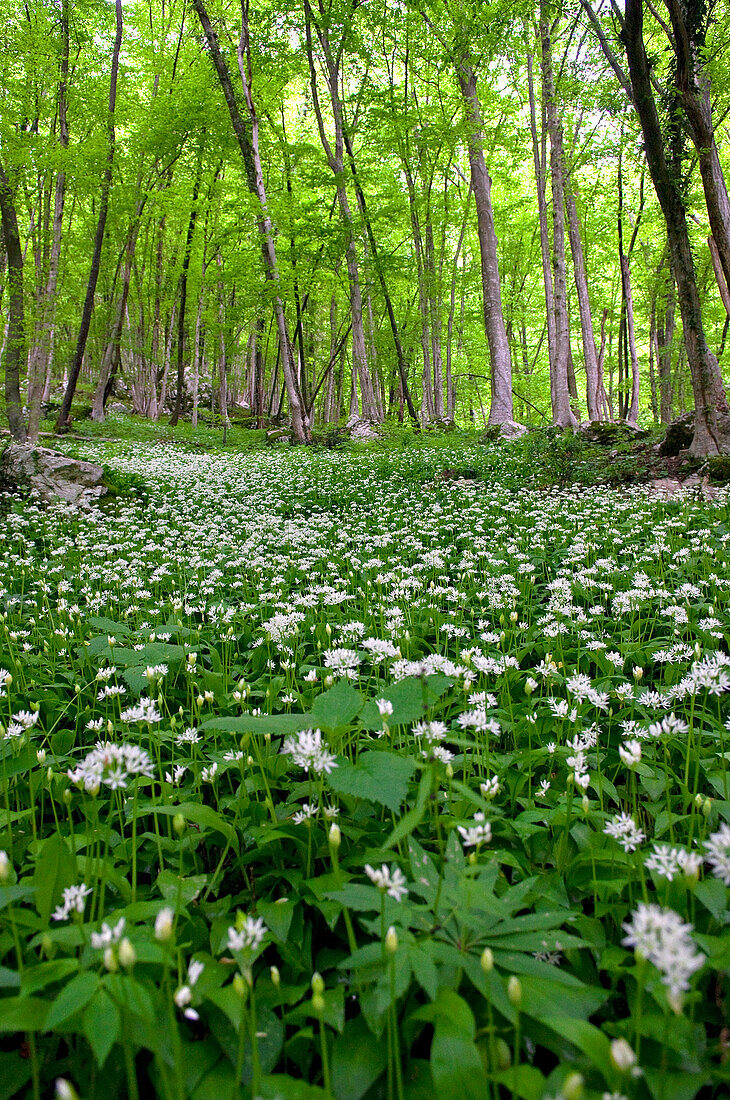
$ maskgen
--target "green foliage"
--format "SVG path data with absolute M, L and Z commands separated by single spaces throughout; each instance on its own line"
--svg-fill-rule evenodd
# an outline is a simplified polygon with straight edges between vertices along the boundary
M 558 1096 L 580 1075 L 587 1096 L 633 1091 L 633 1100 L 725 1090 L 717 993 L 730 958 L 726 828 L 730 819 L 730 777 L 727 773 L 729 499 L 662 502 L 643 492 L 577 487 L 608 448 L 548 433 L 497 446 L 451 432 L 452 443 L 375 448 L 212 451 L 190 446 L 68 440 L 67 446 L 147 485 L 148 499 L 120 495 L 115 510 L 87 514 L 18 500 L 0 536 L 0 687 L 5 738 L 0 744 L 0 1024 L 7 1062 L 1 1086 L 9 1097 L 37 1077 L 42 1095 L 61 1076 L 90 1100 L 129 1095 L 361 1098 L 405 1096 Z M 659 929 L 669 910 L 682 925 L 667 956 L 640 957 L 625 940 L 640 902 L 650 904 Z M 621 1050 L 638 1056 L 641 1078 L 619 1068 Z M 467 481 L 438 476 L 445 469 L 474 473 Z M 630 443 L 610 461 L 637 458 Z M 12 1057 L 24 1032 L 28 1059 Z

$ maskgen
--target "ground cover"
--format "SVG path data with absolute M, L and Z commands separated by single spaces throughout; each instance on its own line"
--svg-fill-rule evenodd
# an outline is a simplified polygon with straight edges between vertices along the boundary
M 728 752 L 730 496 L 662 502 L 639 488 L 531 488 L 517 452 L 465 443 L 344 450 L 209 451 L 162 442 L 69 442 L 70 451 L 106 464 L 129 493 L 87 513 L 5 497 L 0 562 L 0 791 L 0 1097 L 45 1095 L 59 1077 L 83 1097 L 362 1097 L 689 1098 L 727 1095 L 730 839 Z M 443 469 L 475 472 L 476 480 L 443 478 Z

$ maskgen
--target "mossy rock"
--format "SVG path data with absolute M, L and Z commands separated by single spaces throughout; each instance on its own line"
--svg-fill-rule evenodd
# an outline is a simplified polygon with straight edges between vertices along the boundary
M 648 438 L 648 431 L 626 421 L 592 421 L 580 427 L 579 432 L 584 441 L 600 446 L 614 448 L 622 444 Z
M 659 447 L 659 454 L 664 457 L 673 457 L 677 456 L 691 445 L 694 435 L 694 412 L 688 412 L 677 418 L 667 426 L 665 436 Z
M 708 473 L 711 483 L 718 485 L 724 485 L 730 483 L 730 454 L 722 454 L 718 455 L 710 456 L 707 461 L 708 465 Z

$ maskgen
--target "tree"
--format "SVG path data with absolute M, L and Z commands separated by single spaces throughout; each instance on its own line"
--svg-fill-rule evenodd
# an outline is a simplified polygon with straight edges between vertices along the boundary
M 275 231 L 269 212 L 259 145 L 259 119 L 254 102 L 252 84 L 252 59 L 250 39 L 248 0 L 241 0 L 241 29 L 237 57 L 249 123 L 244 122 L 234 91 L 228 67 L 221 51 L 218 39 L 202 0 L 193 0 L 224 97 L 243 160 L 249 190 L 258 202 L 257 222 L 266 277 L 273 287 L 273 300 L 279 338 L 279 342 L 293 434 L 298 442 L 308 442 L 311 437 L 299 380 L 294 362 L 291 343 L 280 290 L 280 280 L 275 241 Z
M 115 129 L 115 116 L 119 62 L 123 31 L 122 0 L 115 0 L 116 31 L 113 49 L 109 91 L 107 126 L 108 147 L 100 195 L 99 209 L 92 257 L 77 342 L 66 388 L 56 423 L 56 431 L 67 430 L 70 424 L 70 411 L 84 357 L 94 306 L 94 300 L 100 269 L 112 181 L 116 140 Z

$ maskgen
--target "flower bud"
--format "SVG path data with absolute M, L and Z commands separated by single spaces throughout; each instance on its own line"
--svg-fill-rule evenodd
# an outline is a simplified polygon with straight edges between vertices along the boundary
M 519 1008 L 522 1000 L 522 986 L 519 978 L 515 975 L 511 975 L 508 981 L 507 990 L 507 994 L 510 1001 L 514 1006 Z
M 180 813 L 176 813 L 173 818 L 173 828 L 176 834 L 180 836 L 185 832 L 186 826 L 186 822 L 185 817 Z
M 636 1063 L 637 1057 L 635 1052 L 625 1038 L 621 1037 L 613 1040 L 610 1045 L 610 1060 L 615 1069 L 622 1073 L 628 1073 Z
M 494 958 L 492 948 L 486 947 L 481 954 L 480 963 L 483 972 L 486 974 L 490 973 L 494 967 Z
M 2 850 L 0 853 L 0 884 L 4 884 L 8 882 L 10 878 L 12 870 L 12 866 L 6 851 Z
M 72 793 L 70 788 L 66 788 L 63 792 L 62 798 L 65 805 L 70 805 L 72 798 Z
M 584 795 L 582 799 L 582 806 L 583 812 L 587 814 L 590 809 L 590 801 L 587 795 Z
M 112 947 L 109 946 L 104 950 L 103 957 L 104 964 L 107 970 L 111 972 L 118 970 L 118 963 L 116 955 Z
M 136 950 L 128 937 L 124 937 L 119 944 L 118 955 L 120 964 L 126 969 L 131 969 L 135 964 L 137 960 Z
M 55 1096 L 56 1100 L 78 1100 L 78 1095 L 72 1084 L 64 1078 L 57 1078 L 55 1084 Z
M 311 987 L 314 994 L 323 995 L 325 988 L 325 984 L 320 972 L 315 972 L 312 977 L 311 982 Z
M 511 1064 L 511 1052 L 509 1046 L 503 1038 L 497 1037 L 494 1041 L 493 1045 L 497 1069 L 503 1071 L 508 1069 Z
M 243 1000 L 246 998 L 248 991 L 248 987 L 243 977 L 240 973 L 235 973 L 232 984 L 234 992 Z
M 398 946 L 398 936 L 395 927 L 391 925 L 386 932 L 385 941 L 385 949 L 388 954 L 393 955 L 396 953 Z
M 325 1000 L 322 994 L 316 993 L 312 997 L 311 1002 L 313 1014 L 320 1018 L 323 1014 L 325 1009 Z
M 169 941 L 172 937 L 174 921 L 174 911 L 169 907 L 164 907 L 158 913 L 155 922 L 155 927 L 154 931 L 155 937 L 158 941 L 164 943 Z
M 341 844 L 341 831 L 339 825 L 334 821 L 330 827 L 328 840 L 330 848 L 335 851 L 338 850 Z
M 562 1087 L 562 1094 L 565 1100 L 579 1100 L 583 1096 L 584 1078 L 580 1073 L 572 1072 L 565 1080 Z
M 38 763 L 42 766 L 45 762 L 46 758 L 46 751 L 43 749 L 39 749 L 36 754 Z
M 279 987 L 281 982 L 281 978 L 279 970 L 277 966 L 271 966 L 270 971 L 271 980 L 273 985 L 277 988 Z

